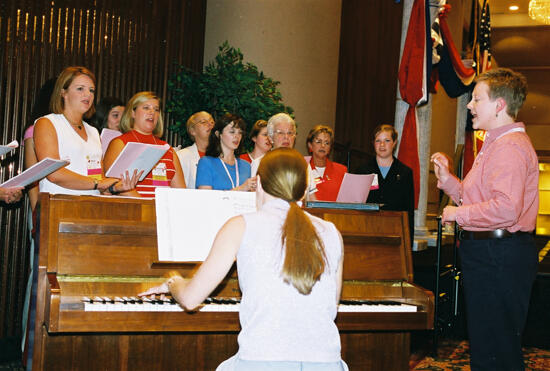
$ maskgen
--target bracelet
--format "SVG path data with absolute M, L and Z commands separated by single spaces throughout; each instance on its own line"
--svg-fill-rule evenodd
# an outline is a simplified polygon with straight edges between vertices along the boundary
M 94 178 L 93 180 L 94 184 L 93 190 L 97 190 L 98 186 L 98 182 L 97 179 Z
M 116 183 L 115 183 L 111 185 L 110 185 L 108 189 L 109 193 L 113 194 L 113 195 L 118 193 L 120 192 L 117 192 L 114 188 L 114 187 Z

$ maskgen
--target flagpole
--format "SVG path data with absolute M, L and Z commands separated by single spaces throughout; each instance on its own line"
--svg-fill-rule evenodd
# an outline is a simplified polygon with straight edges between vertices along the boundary
M 429 97 L 428 103 L 416 108 L 419 169 L 420 181 L 418 205 L 415 211 L 415 238 L 413 250 L 419 250 L 427 247 L 428 229 L 426 225 L 428 190 L 429 167 L 431 131 L 432 97 Z M 398 87 L 397 94 L 394 125 L 399 134 L 399 138 L 402 138 L 404 122 L 409 106 L 402 98 Z M 412 9 L 415 0 L 403 0 L 403 14 L 401 40 L 400 61 L 402 58 Z M 437 14 L 437 11 L 429 13 L 432 21 Z M 395 154 L 398 155 L 399 147 Z

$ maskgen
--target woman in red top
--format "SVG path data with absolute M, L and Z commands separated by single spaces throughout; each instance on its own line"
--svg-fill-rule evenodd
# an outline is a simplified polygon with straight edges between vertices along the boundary
M 150 144 L 163 145 L 168 143 L 160 139 L 163 133 L 163 119 L 160 110 L 160 98 L 153 93 L 145 91 L 135 94 L 126 105 L 120 124 L 120 129 L 124 134 L 112 140 L 105 154 L 104 161 L 105 168 L 109 169 L 126 144 L 130 142 L 137 142 Z M 143 180 L 138 183 L 134 191 L 120 193 L 123 195 L 154 198 L 155 194 L 155 188 L 160 187 L 185 188 L 185 182 L 180 163 L 174 150 L 170 148 Z
M 250 163 L 251 163 L 251 176 L 255 176 L 259 165 L 260 161 L 265 154 L 271 150 L 272 145 L 267 134 L 267 121 L 263 120 L 257 120 L 250 132 L 250 138 L 254 143 L 254 147 L 252 152 L 248 152 L 240 155 L 240 158 Z
M 347 167 L 338 163 L 333 162 L 328 159 L 334 140 L 334 132 L 330 127 L 322 125 L 316 125 L 309 133 L 306 142 L 307 142 L 308 150 L 311 154 L 310 164 L 312 171 L 311 173 L 315 180 L 317 191 L 315 194 L 315 199 L 323 201 L 336 201 L 337 196 L 345 173 L 347 172 Z

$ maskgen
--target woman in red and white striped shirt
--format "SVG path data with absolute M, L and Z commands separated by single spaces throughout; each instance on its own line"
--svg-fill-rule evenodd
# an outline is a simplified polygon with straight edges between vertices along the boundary
M 130 142 L 137 142 L 150 144 L 163 145 L 168 143 L 160 139 L 164 130 L 162 114 L 160 110 L 160 98 L 152 92 L 144 91 L 134 95 L 126 105 L 120 124 L 120 129 L 124 134 L 112 140 L 104 156 L 104 163 L 106 170 L 111 166 L 126 144 Z M 137 196 L 154 198 L 156 187 L 186 188 L 185 182 L 180 163 L 174 150 L 170 148 L 147 175 L 143 181 L 138 182 L 135 190 L 123 193 L 120 195 Z

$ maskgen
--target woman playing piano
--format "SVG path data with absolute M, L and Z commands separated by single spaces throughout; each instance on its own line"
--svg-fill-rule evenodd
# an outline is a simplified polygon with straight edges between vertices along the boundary
M 141 296 L 170 293 L 186 309 L 193 309 L 200 305 L 224 278 L 236 259 L 242 297 L 240 308 L 241 331 L 238 338 L 239 350 L 237 354 L 220 365 L 217 370 L 301 370 L 305 368 L 313 370 L 348 370 L 341 358 L 339 333 L 334 321 L 336 316 L 342 281 L 343 252 L 341 236 L 332 223 L 324 221 L 303 211 L 298 204 L 304 197 L 308 185 L 307 164 L 302 155 L 293 149 L 281 148 L 267 153 L 261 161 L 258 171 L 257 202 L 259 211 L 231 218 L 218 232 L 209 255 L 189 283 L 178 275 L 174 275 L 163 284 L 140 294 Z

